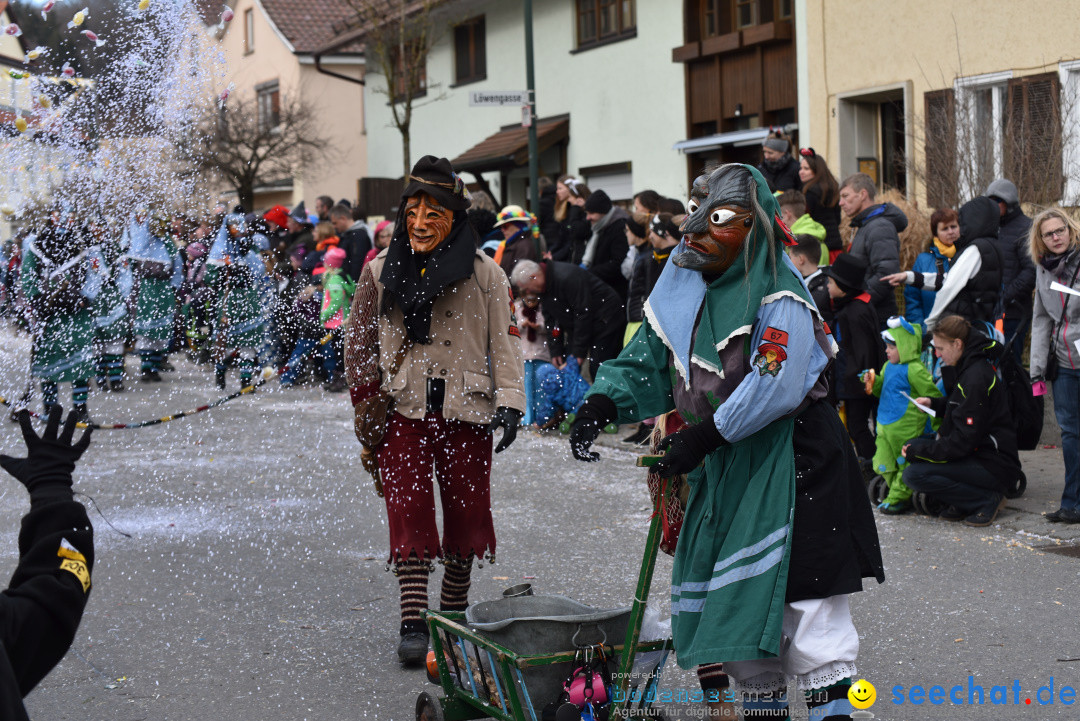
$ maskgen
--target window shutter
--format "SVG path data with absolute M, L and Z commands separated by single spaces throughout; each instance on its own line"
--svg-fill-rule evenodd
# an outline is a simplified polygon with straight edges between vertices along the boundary
M 950 88 L 924 93 L 925 113 L 925 167 L 927 203 L 931 208 L 958 207 L 958 200 L 956 112 L 954 91 Z
M 1046 205 L 1060 200 L 1063 192 L 1063 135 L 1060 114 L 1060 97 L 1059 78 L 1055 72 L 1011 79 L 1008 85 L 1008 94 L 1004 152 L 1006 176 L 1016 184 L 1022 201 Z

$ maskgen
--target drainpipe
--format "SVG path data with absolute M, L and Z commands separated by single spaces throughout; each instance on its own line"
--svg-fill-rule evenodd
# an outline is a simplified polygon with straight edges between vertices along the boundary
M 321 63 L 322 53 L 314 53 L 313 58 L 317 72 L 336 78 L 363 86 L 367 84 L 364 79 L 358 79 L 344 74 L 329 70 L 323 67 Z

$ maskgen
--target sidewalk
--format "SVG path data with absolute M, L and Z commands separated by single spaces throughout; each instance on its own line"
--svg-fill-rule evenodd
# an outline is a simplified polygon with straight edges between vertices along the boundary
M 1020 453 L 1021 462 L 1028 481 L 1027 489 L 1022 497 L 1008 500 L 992 528 L 1000 532 L 1012 533 L 1030 537 L 1024 543 L 1035 547 L 1060 543 L 1080 545 L 1080 524 L 1051 523 L 1044 518 L 1044 514 L 1058 509 L 1064 481 L 1064 468 L 1060 446 L 1048 443 L 1035 450 Z M 616 434 L 602 433 L 597 441 L 597 445 L 638 454 L 647 453 L 647 446 L 632 446 L 619 440 L 633 433 L 635 424 L 622 426 Z M 1052 415 L 1047 419 L 1043 437 L 1043 441 L 1058 440 L 1057 428 Z M 964 528 L 971 531 L 987 529 Z

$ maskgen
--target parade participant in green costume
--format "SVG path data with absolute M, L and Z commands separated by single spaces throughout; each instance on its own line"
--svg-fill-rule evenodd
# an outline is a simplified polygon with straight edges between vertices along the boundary
M 89 266 L 85 289 L 87 297 L 91 299 L 91 312 L 94 322 L 94 349 L 98 389 L 115 392 L 123 392 L 124 360 L 125 345 L 131 329 L 131 322 L 122 287 L 130 287 L 130 273 L 125 261 L 120 256 L 120 248 L 115 239 L 109 236 L 109 229 L 103 222 L 95 221 L 89 227 L 92 245 L 88 250 Z
M 787 676 L 806 694 L 814 718 L 846 718 L 851 709 L 846 697 L 859 641 L 850 617 L 846 595 L 862 589 L 862 577 L 884 578 L 872 511 L 865 493 L 856 458 L 836 411 L 824 400 L 834 344 L 798 274 L 783 251 L 783 242 L 794 242 L 780 220 L 777 205 L 760 173 L 745 165 L 724 165 L 694 181 L 681 241 L 645 306 L 646 322 L 618 358 L 603 364 L 571 433 L 571 450 L 579 460 L 596 460 L 589 447 L 607 421 L 634 422 L 676 409 L 691 427 L 664 438 L 665 457 L 655 468 L 662 476 L 687 473 L 690 491 L 672 574 L 673 639 L 681 667 L 723 663 L 747 709 L 760 716 L 785 718 Z
M 160 374 L 173 335 L 176 309 L 176 292 L 182 280 L 182 267 L 178 250 L 171 239 L 167 219 L 162 216 L 155 216 L 147 222 L 138 219 L 128 228 L 129 244 L 128 255 L 136 280 L 134 322 L 136 349 L 141 359 L 141 381 L 162 381 Z
M 872 394 L 880 398 L 876 418 L 876 451 L 872 462 L 874 471 L 885 478 L 889 489 L 888 495 L 878 507 L 883 513 L 891 515 L 902 514 L 911 508 L 912 490 L 902 481 L 901 472 L 907 461 L 901 454 L 902 447 L 910 440 L 923 434 L 927 424 L 928 415 L 916 407 L 912 399 L 920 397 L 938 397 L 942 395 L 921 359 L 923 333 L 920 324 L 910 324 L 905 318 L 899 316 L 888 319 L 888 328 L 880 333 L 885 341 L 888 360 L 873 380 Z M 940 423 L 935 420 L 934 429 Z
M 72 382 L 73 413 L 82 420 L 87 419 L 87 402 L 90 378 L 93 372 L 93 324 L 89 301 L 83 292 L 88 267 L 85 230 L 78 226 L 73 215 L 63 215 L 57 210 L 52 213 L 33 242 L 29 243 L 23 263 L 20 282 L 31 309 L 33 341 L 31 376 L 40 379 L 46 413 L 57 401 L 58 383 Z
M 256 248 L 254 239 L 241 214 L 231 214 L 224 219 L 208 258 L 205 282 L 214 292 L 216 300 L 214 337 L 215 377 L 219 389 L 226 386 L 227 358 L 235 351 L 239 357 L 241 389 L 252 385 L 259 354 L 268 324 L 268 315 L 260 300 L 260 275 L 265 275 L 265 268 Z

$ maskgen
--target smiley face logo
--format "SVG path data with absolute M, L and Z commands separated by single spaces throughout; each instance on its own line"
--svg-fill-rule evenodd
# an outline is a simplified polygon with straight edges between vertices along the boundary
M 876 702 L 876 689 L 871 683 L 864 679 L 861 679 L 851 685 L 848 694 L 848 698 L 851 704 L 857 709 L 868 709 Z

